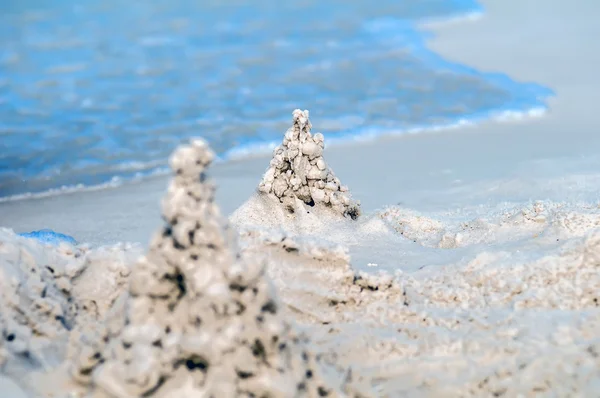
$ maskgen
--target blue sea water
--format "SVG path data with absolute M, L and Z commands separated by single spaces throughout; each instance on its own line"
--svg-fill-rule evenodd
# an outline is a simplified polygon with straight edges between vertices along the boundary
M 58 245 L 62 243 L 66 243 L 72 245 L 76 245 L 77 241 L 71 236 L 56 232 L 49 229 L 43 229 L 41 230 L 18 234 L 21 236 L 26 238 L 35 239 L 43 243 L 53 245 Z
M 425 48 L 426 33 L 416 28 L 419 21 L 448 18 L 483 11 L 473 0 L 280 1 L 272 0 L 163 0 L 128 2 L 121 0 L 20 0 L 0 3 L 0 197 L 44 191 L 66 185 L 97 185 L 118 177 L 125 179 L 163 168 L 172 149 L 188 136 L 204 136 L 221 156 L 260 144 L 280 141 L 295 108 L 309 109 L 315 130 L 323 132 L 327 138 L 349 138 L 451 124 L 461 120 L 479 120 L 507 110 L 520 111 L 545 107 L 545 99 L 552 91 L 533 83 L 519 83 L 502 74 L 485 73 L 447 61 Z

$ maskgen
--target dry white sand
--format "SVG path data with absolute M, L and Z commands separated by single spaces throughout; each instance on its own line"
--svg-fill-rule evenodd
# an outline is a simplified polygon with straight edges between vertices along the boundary
M 217 201 L 225 215 L 238 210 L 232 220 L 241 233 L 241 243 L 246 253 L 270 254 L 269 272 L 291 317 L 309 332 L 318 351 L 335 354 L 337 362 L 352 368 L 356 377 L 373 385 L 379 396 L 595 396 L 600 389 L 600 155 L 600 121 L 593 109 L 595 93 L 600 92 L 600 52 L 595 50 L 600 28 L 596 21 L 598 6 L 590 1 L 574 5 L 558 0 L 482 1 L 487 11 L 482 20 L 438 27 L 433 49 L 448 58 L 482 69 L 506 72 L 516 79 L 540 82 L 556 90 L 549 113 L 540 119 L 501 123 L 493 122 L 449 132 L 424 133 L 326 149 L 323 157 L 362 205 L 363 215 L 356 221 L 328 217 L 305 217 L 300 235 L 298 215 L 256 213 L 252 196 L 270 159 L 259 158 L 216 165 L 212 174 L 218 184 Z M 52 369 L 59 364 L 68 340 L 76 338 L 59 327 L 70 319 L 56 318 L 55 311 L 69 315 L 69 298 L 96 303 L 89 322 L 104 318 L 110 299 L 125 287 L 128 263 L 142 251 L 139 246 L 52 251 L 2 230 L 2 294 L 6 303 L 19 280 L 26 280 L 21 302 L 12 303 L 10 314 L 28 318 L 23 334 L 34 332 L 28 357 L 19 357 L 4 344 L 0 356 L 4 371 L 24 388 L 42 390 L 44 378 L 27 376 L 32 367 Z M 167 183 L 160 178 L 115 189 L 0 204 L 0 225 L 20 232 L 49 227 L 95 246 L 124 241 L 146 243 L 160 222 L 158 203 Z M 48 305 L 30 306 L 29 301 L 51 278 L 47 273 L 32 277 L 29 265 L 57 264 Z M 46 342 L 56 342 L 58 348 L 43 351 Z

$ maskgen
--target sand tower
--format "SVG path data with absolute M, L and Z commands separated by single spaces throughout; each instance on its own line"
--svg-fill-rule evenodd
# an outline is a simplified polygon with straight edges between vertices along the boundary
M 347 187 L 341 185 L 340 181 L 326 163 L 323 157 L 324 145 L 324 138 L 321 133 L 311 134 L 312 126 L 309 119 L 309 111 L 297 109 L 293 113 L 293 126 L 286 131 L 282 144 L 275 148 L 273 158 L 259 186 L 259 192 L 266 194 L 272 194 L 292 212 L 295 207 L 296 198 L 309 206 L 322 205 L 332 208 L 335 212 L 354 219 L 360 215 L 360 204 L 352 200 Z
M 306 338 L 296 333 L 293 327 L 283 319 L 278 301 L 265 272 L 264 263 L 259 259 L 243 260 L 235 247 L 235 238 L 221 217 L 214 201 L 215 186 L 204 173 L 214 155 L 203 140 L 193 140 L 190 144 L 178 148 L 169 161 L 174 175 L 162 205 L 162 211 L 166 224 L 153 239 L 148 252 L 132 269 L 129 292 L 122 329 L 112 336 L 107 332 L 102 339 L 106 344 L 98 349 L 88 345 L 80 353 L 74 373 L 79 381 L 89 375 L 90 397 L 216 397 L 305 397 L 343 396 L 341 376 L 334 371 L 325 378 L 326 369 L 311 352 Z

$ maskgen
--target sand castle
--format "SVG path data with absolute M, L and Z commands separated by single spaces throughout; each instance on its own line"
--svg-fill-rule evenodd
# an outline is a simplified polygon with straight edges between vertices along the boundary
M 330 207 L 337 213 L 356 219 L 360 214 L 360 203 L 352 200 L 347 187 L 343 186 L 323 159 L 324 139 L 322 133 L 311 134 L 312 126 L 309 119 L 309 111 L 297 109 L 293 113 L 293 125 L 285 134 L 282 144 L 275 148 L 273 158 L 259 186 L 259 192 L 266 194 L 273 194 L 292 213 L 296 207 L 297 199 L 309 206 L 314 206 L 320 204 Z
M 174 176 L 162 205 L 162 210 L 166 225 L 152 241 L 148 253 L 133 266 L 123 324 L 113 322 L 103 330 L 93 344 L 84 345 L 71 372 L 77 380 L 89 383 L 89 396 L 96 397 L 264 397 L 305 397 L 343 396 L 343 375 L 337 372 L 329 373 L 308 348 L 308 341 L 283 319 L 278 301 L 265 272 L 264 263 L 255 258 L 246 262 L 235 248 L 235 238 L 221 217 L 214 201 L 215 187 L 205 174 L 206 167 L 213 161 L 213 154 L 203 140 L 193 140 L 190 144 L 179 148 L 172 156 L 170 163 Z

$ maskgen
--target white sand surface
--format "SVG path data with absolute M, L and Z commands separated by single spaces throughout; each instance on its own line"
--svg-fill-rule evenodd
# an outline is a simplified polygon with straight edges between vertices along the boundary
M 267 156 L 215 165 L 211 174 L 218 184 L 217 203 L 241 233 L 241 244 L 246 253 L 269 254 L 269 272 L 287 309 L 287 315 L 306 329 L 321 352 L 335 352 L 338 361 L 375 387 L 378 396 L 591 396 L 600 390 L 600 210 L 600 117 L 596 116 L 594 97 L 600 90 L 600 52 L 596 51 L 600 28 L 596 20 L 600 7 L 592 1 L 573 4 L 558 0 L 482 1 L 487 13 L 480 20 L 437 27 L 431 47 L 445 57 L 484 70 L 507 72 L 514 79 L 540 82 L 556 90 L 548 113 L 541 118 L 501 122 L 492 121 L 451 131 L 430 132 L 326 148 L 324 158 L 362 206 L 363 214 L 357 221 L 330 218 L 325 214 L 291 217 L 280 211 L 266 212 L 252 196 L 270 160 Z M 160 221 L 158 204 L 168 182 L 162 177 L 114 189 L 11 202 L 0 203 L 0 225 L 20 232 L 49 227 L 96 247 L 122 241 L 147 243 Z M 140 251 L 140 247 L 101 252 L 99 264 L 114 255 L 120 260 Z M 9 369 L 22 386 L 28 384 L 20 363 Z M 75 297 L 89 292 L 75 285 Z M 40 248 L 29 248 L 35 263 Z M 87 273 L 94 274 L 97 267 L 90 264 Z M 7 243 L 17 239 L 4 232 Z

